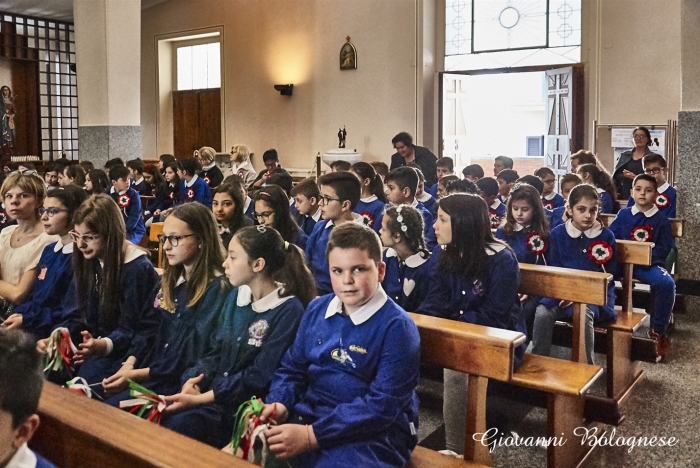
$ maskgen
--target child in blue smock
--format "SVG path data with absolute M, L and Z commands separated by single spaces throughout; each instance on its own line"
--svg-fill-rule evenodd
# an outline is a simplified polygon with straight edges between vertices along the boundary
M 432 215 L 433 212 L 436 212 L 436 199 L 430 193 L 425 190 L 425 177 L 421 170 L 417 168 L 414 168 L 419 177 L 419 181 L 418 186 L 416 193 L 416 200 L 423 205 L 426 210 Z
M 372 229 L 353 223 L 346 223 L 333 229 L 328 244 L 328 259 L 334 293 L 314 300 L 307 308 L 292 346 L 285 355 L 273 379 L 261 417 L 263 421 L 273 418 L 278 424 L 266 432 L 268 445 L 278 458 L 295 457 L 300 467 L 405 467 L 417 442 L 418 402 L 415 392 L 419 374 L 420 354 L 419 337 L 416 325 L 410 317 L 386 295 L 380 284 L 384 273 L 379 237 Z
M 268 184 L 261 188 L 256 194 L 254 198 L 255 206 L 255 216 L 258 224 L 278 231 L 284 240 L 298 246 L 302 251 L 307 247 L 308 237 L 305 232 L 301 229 L 293 218 L 290 209 L 289 199 L 285 191 L 280 186 Z
M 140 241 L 146 231 L 144 220 L 142 214 L 142 208 L 139 194 L 129 185 L 129 170 L 124 166 L 116 166 L 110 170 L 109 176 L 114 188 L 110 195 L 117 205 L 123 217 L 126 229 L 127 240 L 137 245 Z
M 443 157 L 437 159 L 436 164 L 436 170 L 437 182 L 425 190 L 436 200 L 440 198 L 438 194 L 438 185 L 441 179 L 446 176 L 454 175 L 454 160 L 450 157 Z M 431 210 L 431 214 L 437 211 L 437 207 L 434 205 L 432 206 L 436 209 Z
M 122 217 L 117 206 L 109 195 L 99 194 L 91 197 L 80 206 L 73 217 L 74 229 L 71 234 L 77 248 L 73 255 L 74 277 L 69 293 L 77 296 L 77 307 L 65 314 L 65 319 L 59 326 L 67 327 L 78 350 L 73 361 L 80 366 L 77 373 L 90 384 L 98 383 L 118 371 L 128 356 L 145 354 L 155 339 L 160 319 L 153 307 L 153 291 L 159 278 L 145 252 L 127 241 Z M 93 387 L 95 393 L 101 393 L 101 388 Z M 42 340 L 40 347 L 45 345 L 47 340 Z
M 615 207 L 614 202 L 617 197 L 615 186 L 610 176 L 595 164 L 585 164 L 577 168 L 577 173 L 584 183 L 590 184 L 596 187 L 600 201 L 600 208 L 599 213 L 604 214 L 613 214 Z
M 348 222 L 364 223 L 361 217 L 352 212 L 360 200 L 361 184 L 357 177 L 349 172 L 337 172 L 325 174 L 318 179 L 321 193 L 320 198 L 320 203 L 323 219 L 316 224 L 312 233 L 308 240 L 305 252 L 307 263 L 314 277 L 318 295 L 322 296 L 333 292 L 331 284 L 326 249 L 331 232 L 336 227 Z
M 660 212 L 655 203 L 657 196 L 656 187 L 657 181 L 652 175 L 640 174 L 633 181 L 632 195 L 635 201 L 635 206 L 620 210 L 610 228 L 617 239 L 654 243 L 651 266 L 643 266 L 635 265 L 633 272 L 634 278 L 638 279 L 644 283 L 649 284 L 654 297 L 653 311 L 651 319 L 650 337 L 656 341 L 657 347 L 657 355 L 665 359 L 668 351 L 669 341 L 666 332 L 670 319 L 675 299 L 675 283 L 665 267 L 665 262 L 674 242 L 671 232 L 670 222 L 666 216 Z
M 556 176 L 550 167 L 541 167 L 535 171 L 534 175 L 540 178 L 543 184 L 543 187 L 541 200 L 545 209 L 550 210 L 565 206 L 565 200 L 563 196 L 555 192 Z
M 298 225 L 307 236 L 311 235 L 316 224 L 321 218 L 321 210 L 319 204 L 320 191 L 315 179 L 309 178 L 303 180 L 294 186 L 291 190 L 291 195 L 294 199 L 294 206 L 297 212 L 295 219 Z
M 36 269 L 36 279 L 28 299 L 22 304 L 15 307 L 12 315 L 1 324 L 4 329 L 20 328 L 33 335 L 36 340 L 48 337 L 57 324 L 62 321 L 64 308 L 74 307 L 76 297 L 66 293 L 73 278 L 72 256 L 74 244 L 69 232 L 73 229 L 72 219 L 75 212 L 88 195 L 81 187 L 69 185 L 49 191 L 43 205 L 39 210 L 46 234 L 59 236 L 60 240 L 47 246 L 43 251 Z
M 667 179 L 669 170 L 665 159 L 660 154 L 652 153 L 643 157 L 643 164 L 645 173 L 654 177 L 657 183 L 657 195 L 654 203 L 661 213 L 670 218 L 676 218 L 676 202 L 677 194 L 676 189 L 668 184 Z M 627 207 L 630 208 L 635 205 L 634 197 L 630 196 Z
M 356 175 L 361 182 L 361 197 L 359 202 L 353 211 L 362 217 L 365 225 L 374 228 L 377 233 L 381 225 L 375 225 L 376 220 L 381 217 L 385 209 L 387 200 L 384 191 L 384 183 L 382 179 L 371 165 L 365 162 L 359 162 L 352 165 L 350 172 Z
M 423 218 L 417 210 L 407 205 L 400 205 L 396 207 L 390 207 L 384 214 L 380 231 L 380 237 L 384 246 L 383 260 L 386 265 L 386 271 L 382 285 L 387 295 L 406 311 L 416 311 L 427 295 L 427 290 L 424 286 L 429 280 L 432 270 L 429 263 L 430 254 L 425 245 L 423 234 Z
M 581 179 L 575 174 L 568 173 L 561 176 L 560 181 L 559 181 L 561 193 L 564 199 L 568 199 L 568 196 L 573 187 L 582 183 Z M 566 205 L 560 207 L 545 211 L 549 221 L 550 227 L 550 231 L 559 225 L 564 223 L 568 220 L 568 216 L 566 214 Z
M 145 223 L 150 227 L 150 222 L 162 220 L 161 213 L 173 207 L 179 198 L 180 180 L 177 171 L 177 164 L 173 163 L 166 166 L 164 173 L 165 185 L 162 190 L 157 191 L 155 200 L 149 205 L 144 213 L 145 218 L 149 221 Z
M 497 181 L 489 176 L 478 180 L 476 184 L 480 192 L 480 195 L 487 205 L 489 210 L 490 225 L 491 229 L 497 229 L 500 225 L 502 220 L 506 214 L 506 205 L 498 198 L 499 192 L 499 185 Z
M 216 329 L 222 307 L 231 289 L 220 266 L 224 260 L 224 250 L 219 238 L 216 222 L 208 208 L 198 203 L 188 203 L 175 208 L 165 220 L 159 240 L 163 245 L 163 252 L 167 259 L 162 279 L 153 291 L 151 303 L 160 317 L 160 326 L 155 338 L 155 345 L 149 349 L 142 349 L 128 357 L 118 371 L 103 381 L 104 392 L 111 396 L 106 402 L 115 406 L 129 397 L 127 378 L 140 383 L 159 394 L 171 394 L 180 390 L 181 375 L 208 351 L 209 338 Z
M 228 247 L 228 256 L 224 264 L 226 274 L 231 284 L 236 287 L 224 305 L 220 321 L 210 339 L 210 351 L 184 372 L 180 385 L 182 390 L 165 398 L 171 403 L 164 413 L 163 425 L 171 429 L 216 447 L 222 447 L 231 440 L 233 417 L 239 405 L 253 396 L 265 399 L 273 376 L 284 354 L 294 341 L 297 329 L 304 313 L 304 307 L 315 295 L 314 280 L 304 262 L 303 252 L 297 247 L 283 240 L 275 230 L 260 226 L 243 228 L 236 233 Z
M 177 161 L 178 174 L 180 181 L 178 204 L 196 201 L 208 207 L 211 207 L 212 196 L 208 184 L 196 174 L 202 169 L 199 161 L 195 158 L 186 158 Z
M 542 205 L 539 192 L 531 185 L 524 183 L 516 183 L 509 195 L 505 223 L 496 230 L 495 237 L 507 243 L 514 252 L 519 263 L 526 263 L 538 265 L 547 265 L 549 228 L 546 211 Z M 532 337 L 532 330 L 536 308 L 541 298 L 523 295 L 520 297 L 522 309 L 528 332 L 528 342 Z
M 520 280 L 518 261 L 513 251 L 504 243 L 495 239 L 491 232 L 488 207 L 479 195 L 460 193 L 446 196 L 439 201 L 438 217 L 435 223 L 435 233 L 440 246 L 430 259 L 435 269 L 428 286 L 428 295 L 416 312 L 491 327 L 526 333 L 526 326 L 522 315 L 518 291 Z M 466 408 L 467 374 L 445 370 L 443 415 L 445 420 L 447 450 L 461 452 L 464 447 Z M 515 350 L 515 367 L 520 365 L 525 349 L 524 343 Z
M 567 202 L 567 210 L 570 220 L 552 230 L 549 239 L 549 262 L 551 266 L 590 271 L 606 272 L 614 274 L 617 264 L 615 248 L 615 239 L 611 231 L 597 221 L 599 206 L 598 192 L 592 185 L 582 184 L 573 188 Z M 537 308 L 533 327 L 532 354 L 550 355 L 553 329 L 557 320 L 571 320 L 573 312 L 571 304 L 555 298 L 543 298 Z M 608 285 L 607 306 L 586 306 L 585 333 L 586 355 L 589 363 L 593 364 L 594 340 L 594 321 L 608 322 L 616 320 L 617 316 L 614 307 L 615 298 L 614 283 Z

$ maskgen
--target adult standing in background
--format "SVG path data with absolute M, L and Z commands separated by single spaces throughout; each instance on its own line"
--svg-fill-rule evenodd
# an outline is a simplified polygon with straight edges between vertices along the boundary
M 645 127 L 641 126 L 633 130 L 634 149 L 623 152 L 620 156 L 615 167 L 612 177 L 617 190 L 618 198 L 626 200 L 630 195 L 633 179 L 638 175 L 644 173 L 642 158 L 646 155 L 653 152 L 648 148 L 651 141 L 650 131 Z
M 230 154 L 230 159 L 231 167 L 224 172 L 224 176 L 225 178 L 231 175 L 238 175 L 243 181 L 246 188 L 256 180 L 257 174 L 250 159 L 251 155 L 249 148 L 245 145 L 241 144 L 237 144 L 232 147 Z
M 437 159 L 435 155 L 427 148 L 414 145 L 412 136 L 406 132 L 401 132 L 392 139 L 392 143 L 397 152 L 392 155 L 390 170 L 403 166 L 412 166 L 421 169 L 425 177 L 425 182 L 426 186 L 431 186 L 437 183 L 436 165 Z

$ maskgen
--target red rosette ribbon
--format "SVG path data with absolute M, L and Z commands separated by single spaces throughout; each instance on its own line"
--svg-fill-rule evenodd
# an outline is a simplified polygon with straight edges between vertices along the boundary
M 547 241 L 544 240 L 540 232 L 532 232 L 527 235 L 526 240 L 526 244 L 530 252 L 538 256 L 544 254 L 548 247 Z
M 664 193 L 659 193 L 656 198 L 655 201 L 656 206 L 661 209 L 668 207 L 670 204 L 670 198 Z
M 550 200 L 546 200 L 544 201 L 543 202 L 543 207 L 548 210 L 550 210 L 550 211 L 554 209 L 554 202 Z
M 492 229 L 496 229 L 500 226 L 501 220 L 501 218 L 497 215 L 495 211 L 490 211 L 490 221 L 491 227 Z
M 203 179 L 205 183 L 209 186 L 211 182 L 211 180 L 208 176 L 204 176 Z
M 73 369 L 71 362 L 77 349 L 71 339 L 70 334 L 67 328 L 62 327 L 54 330 L 50 336 L 46 348 L 46 352 L 44 372 L 47 376 L 51 372 L 60 371 L 64 369 L 72 376 Z
M 613 248 L 606 242 L 602 240 L 598 240 L 591 243 L 588 248 L 587 253 L 590 259 L 595 263 L 602 266 L 612 258 L 613 254 Z
M 373 216 L 368 211 L 364 211 L 360 213 L 360 217 L 362 218 L 362 224 L 366 226 L 371 228 L 374 224 L 375 220 Z
M 168 197 L 171 201 L 175 201 L 176 200 L 176 196 L 175 192 L 172 191 L 168 193 Z
M 0 226 L 5 224 L 6 220 L 7 222 L 7 217 L 6 213 L 2 210 L 0 210 Z
M 190 200 L 194 199 L 195 194 L 193 189 L 191 188 L 189 188 L 186 193 L 188 199 Z
M 125 194 L 118 195 L 117 199 L 117 203 L 120 209 L 126 209 L 130 204 L 131 199 L 129 195 L 125 193 Z
M 639 226 L 633 228 L 630 234 L 632 240 L 642 242 L 650 242 L 652 237 L 653 228 L 649 225 L 645 225 Z

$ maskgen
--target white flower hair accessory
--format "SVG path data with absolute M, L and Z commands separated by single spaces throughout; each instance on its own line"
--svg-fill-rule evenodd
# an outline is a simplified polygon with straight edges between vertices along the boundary
M 396 208 L 397 216 L 396 221 L 400 223 L 400 228 L 402 232 L 406 233 L 408 229 L 407 225 L 403 222 L 404 220 L 402 215 L 401 214 L 402 206 L 400 206 Z

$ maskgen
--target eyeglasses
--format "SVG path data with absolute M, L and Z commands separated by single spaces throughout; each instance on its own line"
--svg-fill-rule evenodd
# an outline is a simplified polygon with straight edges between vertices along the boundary
M 645 169 L 645 173 L 651 175 L 653 174 L 654 175 L 658 174 L 664 169 L 659 167 L 653 167 L 655 168 L 651 168 Z
M 176 247 L 178 246 L 181 239 L 194 236 L 196 234 L 192 234 L 179 236 L 170 235 L 172 236 L 166 236 L 162 234 L 157 235 L 159 241 L 163 246 L 167 240 L 170 243 L 172 247 Z
M 555 179 L 545 179 L 541 181 L 545 184 L 553 184 L 555 183 Z
M 333 198 L 325 196 L 320 196 L 319 199 L 319 203 L 327 204 L 333 201 L 336 201 L 341 202 L 342 200 L 338 198 Z
M 633 135 L 634 140 L 635 139 L 638 139 L 647 138 L 645 134 L 637 134 Z
M 48 217 L 52 217 L 57 214 L 63 212 L 69 212 L 69 210 L 67 209 L 61 209 L 53 207 L 49 208 L 44 208 L 42 207 L 37 210 L 42 217 L 44 214 L 48 214 Z
M 253 215 L 256 219 L 268 220 L 267 219 L 274 214 L 274 211 L 266 211 L 268 212 L 262 212 L 260 213 L 254 212 Z
M 29 169 L 24 169 L 26 170 L 17 170 L 10 172 L 10 174 L 14 174 L 19 173 L 20 175 L 33 176 L 39 177 L 38 171 Z
M 71 237 L 75 243 L 81 242 L 85 242 L 87 245 L 91 245 L 95 243 L 99 239 L 100 235 L 93 235 L 89 234 L 85 235 L 81 235 L 74 231 L 70 231 L 69 233 Z

